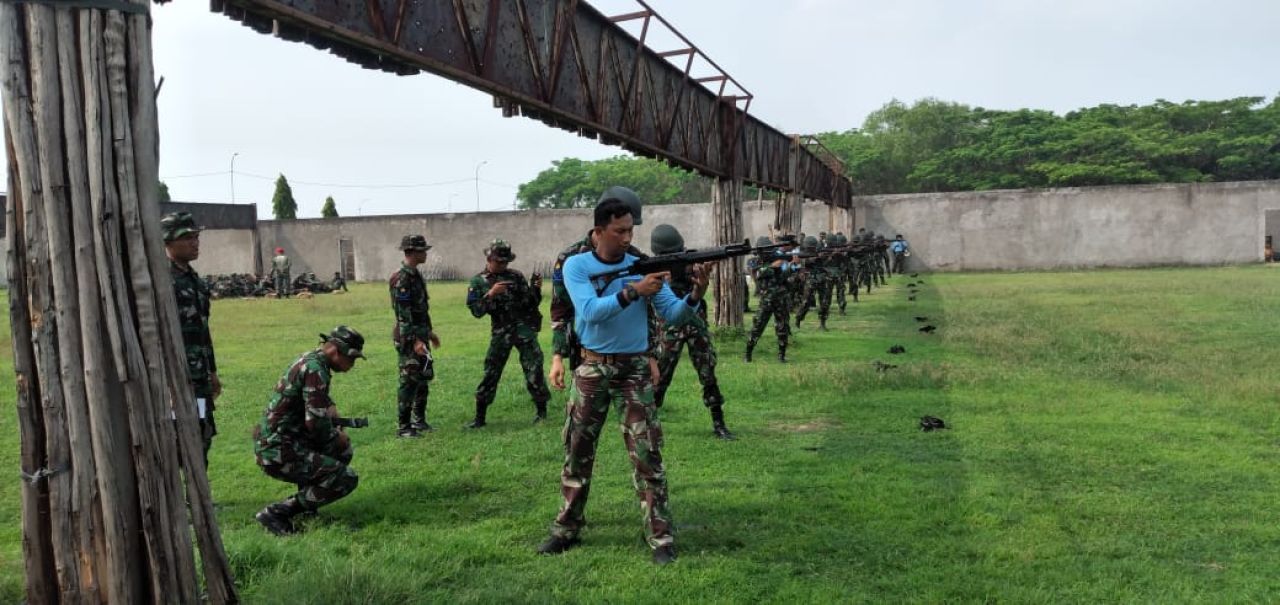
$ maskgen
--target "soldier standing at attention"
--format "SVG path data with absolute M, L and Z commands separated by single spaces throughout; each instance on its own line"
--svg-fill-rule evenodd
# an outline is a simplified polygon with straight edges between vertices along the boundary
M 906 259 L 908 255 L 909 246 L 901 234 L 897 234 L 890 246 L 893 262 L 891 269 L 891 273 L 903 274 L 905 270 Z
M 581 363 L 579 342 L 574 327 L 575 310 L 563 280 L 563 266 L 569 257 L 594 250 L 593 231 L 589 231 L 583 238 L 567 246 L 558 256 L 553 267 L 550 309 L 553 353 L 550 374 L 551 385 L 558 389 L 564 389 L 565 362 L 570 373 Z M 641 202 L 635 192 L 625 187 L 613 186 L 606 190 L 598 201 L 597 206 L 611 200 L 622 201 L 631 211 L 635 226 L 641 224 Z M 632 245 L 626 252 L 641 259 L 648 256 Z M 658 373 L 656 360 L 653 365 L 653 376 L 656 383 Z
M 349 466 L 354 452 L 348 436 L 334 421 L 339 415 L 329 392 L 332 372 L 346 372 L 352 368 L 356 358 L 363 358 L 364 339 L 358 332 L 345 326 L 338 326 L 327 335 L 321 333 L 322 345 L 296 359 L 280 378 L 262 419 L 254 432 L 256 461 L 266 474 L 278 480 L 297 485 L 299 491 L 284 500 L 267 506 L 255 515 L 256 520 L 274 535 L 287 535 L 296 531 L 291 519 L 301 513 L 312 512 L 351 493 L 358 485 L 358 475 Z
M 788 279 L 797 269 L 788 258 L 767 250 L 761 250 L 757 257 L 755 278 L 760 301 L 747 342 L 744 361 L 750 363 L 752 359 L 752 353 L 770 318 L 773 317 L 778 345 L 778 358 L 780 362 L 786 362 L 786 351 L 790 330 L 790 311 Z M 757 248 L 770 245 L 769 238 L 762 236 L 756 242 Z
M 693 291 L 681 301 L 664 282 L 670 273 L 657 273 L 638 278 L 615 279 L 605 283 L 593 283 L 589 275 L 630 266 L 638 259 L 627 253 L 634 232 L 631 209 L 620 200 L 607 200 L 594 210 L 594 253 L 571 256 L 563 266 L 564 282 L 575 308 L 575 327 L 581 342 L 583 363 L 573 374 L 574 385 L 564 431 L 565 459 L 561 477 L 562 505 L 551 528 L 549 538 L 537 549 L 540 554 L 560 553 L 577 545 L 586 522 L 584 513 L 590 489 L 597 442 L 611 404 L 617 409 L 624 439 L 634 470 L 633 481 L 644 514 L 645 536 L 656 564 L 666 564 L 676 559 L 671 514 L 667 507 L 667 486 L 661 452 L 662 431 L 653 397 L 650 367 L 646 300 L 651 300 L 654 308 L 666 322 L 676 322 L 690 317 L 704 295 L 708 279 L 702 267 L 692 267 Z
M 434 377 L 433 359 L 429 349 L 439 348 L 440 342 L 430 320 L 427 288 L 418 266 L 425 262 L 427 251 L 431 248 L 422 235 L 405 235 L 399 245 L 405 256 L 401 267 L 389 280 L 391 302 L 396 321 L 393 333 L 393 342 L 398 353 L 399 372 L 398 405 L 398 438 L 416 438 L 434 429 L 426 421 L 426 409 L 430 382 Z
M 291 263 L 289 258 L 282 247 L 277 247 L 275 251 L 276 255 L 272 260 L 272 274 L 274 281 L 277 298 L 288 298 L 291 292 L 291 282 L 290 277 Z
M 707 321 L 706 304 L 701 302 L 696 307 L 696 313 L 686 321 L 676 322 L 663 322 L 661 329 L 661 346 L 658 360 L 660 377 L 654 392 L 655 407 L 661 408 L 677 367 L 682 349 L 688 344 L 689 356 L 703 389 L 703 402 L 712 417 L 714 435 L 720 439 L 731 440 L 736 437 L 726 428 L 722 407 L 724 400 L 718 385 L 715 369 L 717 358 Z M 676 228 L 663 223 L 652 230 L 650 251 L 657 255 L 685 252 L 684 240 Z M 678 297 L 683 298 L 692 292 L 694 286 L 691 274 L 686 270 L 672 272 L 670 283 L 671 290 Z
M 170 266 L 187 363 L 188 375 L 193 389 L 203 444 L 205 466 L 208 467 L 208 455 L 213 438 L 217 433 L 213 412 L 215 399 L 221 395 L 222 388 L 217 372 L 217 366 L 208 325 L 211 306 L 209 288 L 189 263 L 199 258 L 199 235 L 202 227 L 197 227 L 190 212 L 178 212 L 166 215 L 161 220 L 166 255 L 171 262 Z
M 471 314 L 478 319 L 489 314 L 491 321 L 491 338 L 484 362 L 484 375 L 476 390 L 476 410 L 474 420 L 465 426 L 469 428 L 480 428 L 486 425 L 486 410 L 493 402 L 501 375 L 513 347 L 518 350 L 527 389 L 534 400 L 536 413 L 534 423 L 545 421 L 550 394 L 543 374 L 543 354 L 537 339 L 542 319 L 540 311 L 542 278 L 536 272 L 528 282 L 521 273 L 507 266 L 516 258 L 507 242 L 501 239 L 494 239 L 485 251 L 486 269 L 471 279 L 466 301 Z

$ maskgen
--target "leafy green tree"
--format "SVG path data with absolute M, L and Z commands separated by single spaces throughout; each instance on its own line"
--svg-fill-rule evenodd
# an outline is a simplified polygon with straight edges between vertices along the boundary
M 335 218 L 339 217 L 334 200 L 332 196 L 327 196 L 321 210 L 321 214 L 322 218 Z
M 1243 97 L 1225 100 L 1176 103 L 1160 100 L 1147 106 L 1106 104 L 1058 115 L 1051 112 L 1028 109 L 997 111 L 926 99 L 909 106 L 894 100 L 869 116 L 860 129 L 820 135 L 825 145 L 845 160 L 857 194 L 979 190 L 1008 188 L 1106 185 L 1166 182 L 1197 182 L 1280 178 L 1280 97 L 1265 105 L 1263 97 Z
M 161 180 L 158 184 L 158 195 L 160 203 L 167 203 L 172 201 L 169 190 L 168 185 Z
M 710 201 L 711 187 L 709 180 L 687 171 L 670 166 L 663 162 L 646 158 L 617 156 L 597 161 L 586 161 L 575 158 L 566 158 L 552 162 L 552 166 L 518 188 L 517 199 L 521 208 L 568 208 L 592 206 L 604 190 L 611 186 L 623 186 L 633 189 L 646 204 L 692 203 Z
M 295 219 L 297 211 L 297 204 L 293 197 L 292 191 L 284 175 L 281 173 L 275 183 L 275 189 L 272 200 L 273 217 L 278 220 L 289 219 Z

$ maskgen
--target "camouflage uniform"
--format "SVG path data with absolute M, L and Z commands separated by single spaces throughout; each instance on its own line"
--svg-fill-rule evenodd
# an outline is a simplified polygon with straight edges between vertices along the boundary
M 272 258 L 272 276 L 274 279 L 274 284 L 277 297 L 282 298 L 288 297 L 291 293 L 291 282 L 290 278 L 291 262 L 288 256 L 281 252 Z
M 340 289 L 344 292 L 349 291 L 346 281 L 339 272 L 335 272 L 334 276 L 330 283 L 331 290 L 336 291 Z
M 655 388 L 655 405 L 661 409 L 683 349 L 687 343 L 691 362 L 694 366 L 703 389 L 703 402 L 712 417 L 714 434 L 723 439 L 735 438 L 725 425 L 722 406 L 724 402 L 715 373 L 717 357 L 706 318 L 706 305 L 703 301 L 697 306 L 695 315 L 684 321 L 675 323 L 659 322 L 660 342 L 658 353 L 659 381 Z M 656 226 L 651 234 L 651 250 L 656 254 L 669 254 L 683 252 L 685 248 L 683 238 L 673 226 L 664 224 Z M 692 293 L 695 287 L 691 273 L 684 269 L 673 271 L 669 284 L 672 291 L 678 298 L 683 298 Z
M 182 268 L 177 262 L 171 261 L 170 267 L 189 376 L 195 399 L 205 399 L 205 416 L 199 419 L 205 465 L 208 466 L 208 453 L 217 430 L 214 415 L 214 390 L 211 377 L 218 372 L 209 328 L 210 304 L 211 295 L 208 285 L 192 267 Z M 170 242 L 191 233 L 199 233 L 202 229 L 196 226 L 190 213 L 179 212 L 166 215 L 161 221 L 164 240 Z
M 829 261 L 830 267 L 830 278 L 834 287 L 833 298 L 841 316 L 845 315 L 847 303 L 846 294 L 846 288 L 849 258 L 847 252 L 839 251 L 832 254 Z M 847 241 L 842 234 L 836 233 L 832 242 L 833 246 L 846 246 Z
M 532 286 L 520 272 L 509 268 L 493 274 L 487 268 L 470 280 L 467 297 L 467 305 L 473 317 L 480 318 L 488 314 L 491 320 L 491 338 L 484 362 L 484 375 L 476 390 L 476 415 L 471 427 L 476 428 L 485 425 L 487 409 L 493 402 L 501 375 L 514 346 L 518 351 L 527 389 L 534 400 L 537 420 L 546 418 L 546 405 L 550 395 L 543 372 L 543 353 L 537 341 L 537 334 L 540 330 L 542 318 L 538 308 L 541 302 L 541 278 L 535 274 L 535 282 Z M 504 240 L 494 240 L 486 253 L 508 262 L 515 258 Z M 502 281 L 511 284 L 504 293 L 487 298 L 486 294 L 492 286 Z
M 389 278 L 389 286 L 391 302 L 396 321 L 393 333 L 393 342 L 398 354 L 399 373 L 398 404 L 398 421 L 400 430 L 431 430 L 426 421 L 426 409 L 430 382 L 434 377 L 433 359 L 429 351 L 421 357 L 415 350 L 415 343 L 421 341 L 428 347 L 433 328 L 429 312 L 429 297 L 425 281 L 418 269 L 402 263 L 401 268 Z M 402 250 L 430 248 L 421 235 L 404 236 L 401 245 Z
M 828 266 L 828 259 L 816 256 L 806 261 L 805 293 L 804 302 L 795 316 L 797 328 L 812 307 L 817 306 L 821 329 L 825 330 L 830 309 L 832 290 L 831 275 Z M 811 238 L 806 241 L 805 251 L 809 253 L 817 253 L 816 238 Z
M 332 369 L 322 347 L 300 355 L 281 376 L 260 422 L 254 432 L 256 461 L 265 473 L 274 478 L 297 486 L 298 492 L 283 501 L 270 505 L 257 514 L 258 521 L 275 533 L 292 533 L 290 518 L 299 513 L 312 512 L 351 493 L 358 485 L 358 475 L 349 466 L 353 453 L 352 447 L 340 439 L 341 429 L 335 425 L 336 407 L 329 394 Z M 328 335 L 320 335 L 339 347 L 339 351 L 353 359 L 362 357 L 363 338 L 354 330 L 340 326 Z
M 755 278 L 758 285 L 757 293 L 761 298 L 748 339 L 744 360 L 750 362 L 753 350 L 771 317 L 774 321 L 775 331 L 778 343 L 778 359 L 784 361 L 790 333 L 790 310 L 788 282 L 790 275 L 795 274 L 789 262 L 781 257 L 769 256 L 758 260 Z M 780 259 L 784 260 L 783 266 L 775 267 L 770 263 Z

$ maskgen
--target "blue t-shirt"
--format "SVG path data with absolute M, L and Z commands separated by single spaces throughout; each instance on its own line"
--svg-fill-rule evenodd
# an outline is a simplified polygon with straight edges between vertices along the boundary
M 908 247 L 907 243 L 903 240 L 894 240 L 891 245 L 890 248 L 893 253 L 901 253 L 905 251 Z
M 644 299 L 638 299 L 624 306 L 618 295 L 625 283 L 639 281 L 643 276 L 631 276 L 615 279 L 606 284 L 592 283 L 589 275 L 625 268 L 634 263 L 638 258 L 627 253 L 619 263 L 605 263 L 592 251 L 571 256 L 563 265 L 564 283 L 575 309 L 575 330 L 583 347 L 601 354 L 632 354 L 645 352 L 648 348 L 648 316 Z M 661 290 L 651 297 L 657 312 L 668 322 L 681 321 L 694 312 L 685 299 L 677 298 L 668 285 L 664 284 Z M 597 294 L 597 286 L 604 287 Z

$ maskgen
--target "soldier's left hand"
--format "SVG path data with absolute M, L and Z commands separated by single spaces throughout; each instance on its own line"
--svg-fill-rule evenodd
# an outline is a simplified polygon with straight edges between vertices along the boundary
M 660 381 L 660 372 L 656 357 L 651 356 L 648 358 L 652 384 L 657 385 Z
M 429 334 L 428 338 L 433 348 L 437 349 L 440 348 L 440 339 L 436 333 L 433 332 Z
M 213 393 L 213 398 L 219 398 L 222 392 L 222 386 L 219 378 L 216 373 L 211 373 L 210 376 Z
M 542 277 L 539 273 L 534 273 L 531 278 L 530 283 L 531 287 L 535 289 L 540 289 L 542 282 Z

